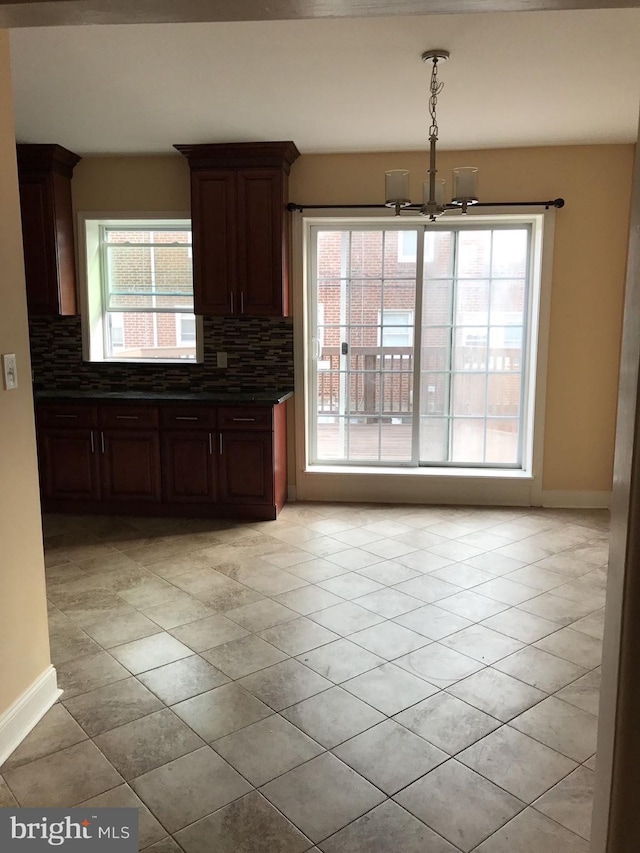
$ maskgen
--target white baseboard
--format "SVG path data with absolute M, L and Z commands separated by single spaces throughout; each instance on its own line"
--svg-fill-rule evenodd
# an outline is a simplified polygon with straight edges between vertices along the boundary
M 57 687 L 57 675 L 54 666 L 49 666 L 11 706 L 0 716 L 0 767 L 8 758 L 56 701 L 63 691 Z
M 607 491 L 547 491 L 543 490 L 541 493 L 541 502 L 543 507 L 556 508 L 576 508 L 593 509 L 591 508 L 607 509 L 610 507 L 611 497 L 611 492 Z

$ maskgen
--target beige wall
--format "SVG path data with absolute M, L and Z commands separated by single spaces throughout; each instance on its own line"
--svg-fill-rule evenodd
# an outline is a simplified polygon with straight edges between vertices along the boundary
M 0 716 L 43 673 L 50 663 L 49 651 L 34 425 L 18 194 L 10 74 L 8 32 L 0 30 L 0 288 L 2 299 L 0 314 L 0 353 L 16 353 L 20 388 L 9 392 L 0 389 Z
M 480 167 L 480 194 L 482 201 L 517 201 L 565 198 L 566 206 L 556 217 L 545 434 L 543 490 L 607 491 L 611 489 L 619 354 L 633 157 L 633 146 L 593 146 L 463 152 L 444 152 L 439 158 L 440 177 L 449 180 L 452 166 L 473 164 Z M 302 203 L 372 203 L 383 199 L 385 169 L 410 168 L 413 200 L 420 199 L 426 159 L 422 153 L 405 154 L 315 155 L 300 158 L 292 173 L 291 199 Z
M 175 212 L 188 211 L 190 207 L 189 168 L 186 159 L 177 153 L 173 156 L 117 157 L 101 157 L 82 159 L 75 168 L 72 183 L 74 210 L 79 211 L 168 211 Z
M 557 213 L 556 221 L 544 453 L 543 490 L 605 492 L 611 489 L 619 354 L 633 151 L 630 146 L 590 146 L 441 153 L 439 161 L 440 175 L 448 179 L 452 166 L 472 163 L 480 167 L 480 194 L 483 201 L 522 201 L 565 197 L 567 206 Z M 77 210 L 188 210 L 188 167 L 182 156 L 132 158 L 96 158 L 83 160 L 75 170 L 73 185 L 74 203 Z M 374 154 L 304 155 L 293 165 L 289 197 L 302 203 L 379 203 L 383 198 L 385 169 L 410 168 L 413 199 L 419 199 L 426 160 L 423 152 Z

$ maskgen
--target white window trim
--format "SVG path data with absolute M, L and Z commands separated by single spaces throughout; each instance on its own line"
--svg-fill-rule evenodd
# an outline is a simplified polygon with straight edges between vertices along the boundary
M 482 223 L 489 217 L 496 222 L 503 220 L 512 223 L 514 215 L 533 224 L 532 249 L 530 324 L 532 341 L 537 339 L 536 351 L 530 353 L 531 379 L 526 386 L 527 405 L 533 407 L 533 429 L 525 426 L 523 436 L 523 459 L 527 461 L 523 469 L 493 469 L 420 467 L 416 468 L 323 466 L 307 464 L 309 429 L 307 414 L 309 405 L 309 389 L 307 385 L 307 362 L 311 355 L 311 342 L 307 341 L 308 315 L 311 309 L 305 287 L 309 251 L 310 230 L 313 225 L 326 225 L 328 220 L 344 224 L 362 220 L 361 211 L 327 210 L 321 215 L 305 216 L 303 212 L 293 214 L 292 275 L 294 303 L 297 307 L 294 317 L 295 442 L 296 482 L 294 493 L 297 500 L 333 500 L 377 502 L 436 503 L 474 503 L 484 505 L 542 505 L 543 457 L 555 213 L 554 208 L 539 213 L 525 207 L 485 209 L 465 217 L 465 224 Z M 394 222 L 387 210 L 371 211 L 369 219 L 384 218 L 386 228 L 393 228 Z M 423 217 L 403 217 L 402 225 L 425 226 Z
M 191 219 L 190 211 L 169 212 L 95 211 L 78 213 L 78 242 L 79 296 L 82 326 L 83 360 L 89 362 L 105 362 L 123 364 L 147 363 L 181 365 L 186 366 L 204 362 L 203 317 L 196 315 L 196 359 L 164 359 L 156 358 L 144 359 L 122 358 L 116 355 L 109 357 L 104 354 L 104 324 L 101 288 L 100 225 L 115 227 L 124 224 L 146 227 L 151 223 L 165 224 L 174 221 Z

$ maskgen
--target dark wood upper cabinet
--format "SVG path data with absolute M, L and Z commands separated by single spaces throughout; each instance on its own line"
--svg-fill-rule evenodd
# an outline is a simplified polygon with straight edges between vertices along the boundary
M 226 315 L 234 312 L 233 295 L 237 278 L 237 266 L 236 177 L 233 171 L 224 170 L 200 171 L 196 179 L 192 176 L 191 188 L 192 198 L 192 231 L 195 310 L 197 314 L 216 315 Z M 205 282 L 215 282 L 215 286 L 205 286 Z
M 248 143 L 174 146 L 190 161 L 191 177 L 195 313 L 214 315 L 287 316 L 289 312 L 289 227 L 287 209 L 289 171 L 299 153 L 293 142 Z
M 17 155 L 28 310 L 31 315 L 72 315 L 77 313 L 74 240 L 71 192 L 71 180 L 73 169 L 81 157 L 58 145 L 40 144 L 17 144 Z

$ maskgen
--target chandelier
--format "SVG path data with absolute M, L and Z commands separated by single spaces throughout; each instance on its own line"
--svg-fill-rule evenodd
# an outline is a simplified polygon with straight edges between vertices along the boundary
M 429 105 L 430 122 L 429 133 L 429 159 L 428 180 L 423 183 L 423 202 L 418 211 L 433 221 L 448 209 L 458 209 L 466 215 L 468 206 L 478 203 L 477 185 L 478 169 L 472 166 L 453 168 L 453 191 L 451 203 L 445 203 L 445 181 L 437 178 L 436 157 L 436 146 L 438 138 L 437 107 L 438 96 L 445 85 L 438 78 L 438 64 L 449 59 L 449 52 L 441 49 L 434 49 L 423 52 L 422 57 L 423 62 L 431 62 L 431 71 Z M 416 206 L 411 204 L 409 193 L 409 174 L 407 170 L 396 169 L 385 172 L 385 206 L 395 209 L 395 214 L 400 215 L 402 209 L 409 208 L 415 210 Z
M 413 214 L 418 213 L 427 217 L 433 222 L 446 211 L 453 210 L 466 214 L 468 207 L 474 205 L 480 208 L 498 208 L 539 207 L 560 209 L 566 204 L 563 198 L 539 201 L 499 201 L 479 202 L 477 189 L 478 169 L 475 165 L 453 168 L 453 189 L 451 201 L 445 202 L 445 181 L 437 178 L 436 149 L 438 138 L 437 101 L 444 84 L 438 80 L 438 65 L 449 58 L 449 51 L 442 49 L 426 50 L 422 55 L 423 62 L 431 64 L 429 104 L 430 125 L 429 130 L 429 157 L 428 180 L 423 183 L 423 202 L 418 204 L 411 203 L 409 192 L 409 170 L 396 169 L 385 172 L 385 204 L 352 202 L 345 204 L 323 203 L 307 204 L 287 202 L 287 211 L 326 210 L 382 209 L 386 207 L 394 209 L 396 215 L 400 215 L 402 211 Z

